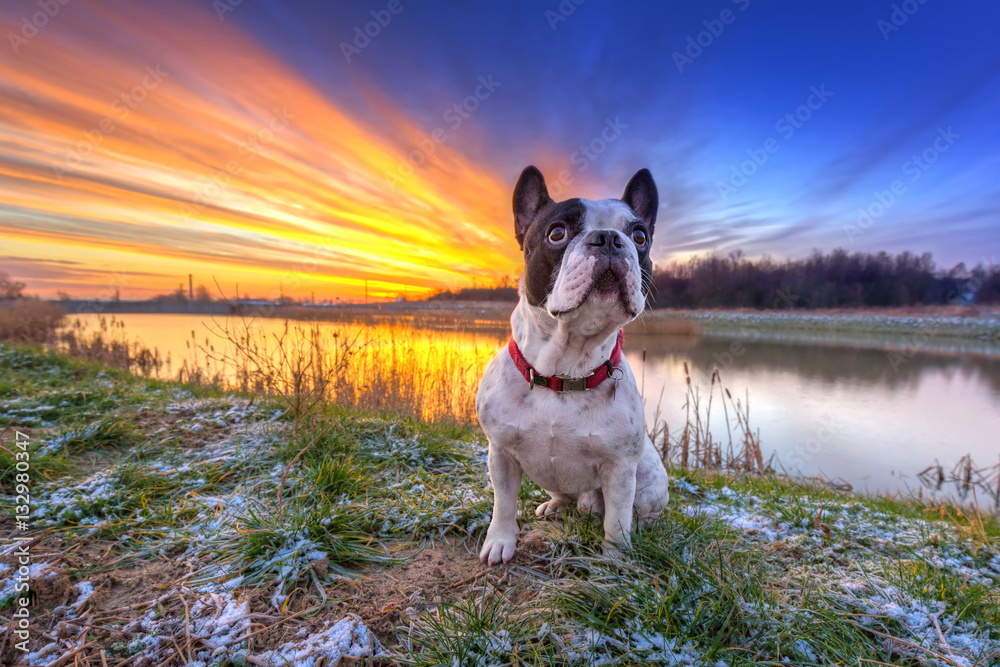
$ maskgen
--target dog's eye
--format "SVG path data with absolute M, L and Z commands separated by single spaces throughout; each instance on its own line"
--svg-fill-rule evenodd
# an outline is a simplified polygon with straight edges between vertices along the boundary
M 640 228 L 636 228 L 632 233 L 631 237 L 636 246 L 641 247 L 645 245 L 647 241 L 647 236 L 645 231 Z
M 549 230 L 548 237 L 549 242 L 557 245 L 562 243 L 567 239 L 566 228 L 560 225 L 558 225 Z

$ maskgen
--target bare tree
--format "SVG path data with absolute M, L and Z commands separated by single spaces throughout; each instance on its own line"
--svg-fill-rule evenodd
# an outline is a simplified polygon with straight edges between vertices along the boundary
M 0 299 L 7 300 L 19 299 L 23 297 L 23 290 L 27 287 L 25 283 L 11 279 L 9 275 L 5 273 L 0 273 Z

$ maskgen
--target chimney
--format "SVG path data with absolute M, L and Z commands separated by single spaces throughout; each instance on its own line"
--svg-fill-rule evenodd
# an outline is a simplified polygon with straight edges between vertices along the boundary
M 189 300 L 193 302 L 193 278 L 192 274 L 189 274 Z

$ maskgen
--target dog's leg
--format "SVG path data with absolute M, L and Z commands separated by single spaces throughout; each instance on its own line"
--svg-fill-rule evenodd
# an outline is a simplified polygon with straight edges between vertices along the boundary
M 511 457 L 497 451 L 496 447 L 490 442 L 488 453 L 488 464 L 491 481 L 494 491 L 494 505 L 493 514 L 484 545 L 479 554 L 481 560 L 489 565 L 502 561 L 506 563 L 513 557 L 516 547 L 518 528 L 516 520 L 518 496 L 521 487 L 522 471 L 519 465 Z
M 605 505 L 604 527 L 605 533 L 605 554 L 614 555 L 618 552 L 616 546 L 629 546 L 636 486 L 636 462 L 617 461 L 601 468 L 600 475 Z
M 535 513 L 537 517 L 552 516 L 560 513 L 566 508 L 570 506 L 573 502 L 574 498 L 570 496 L 556 492 L 546 491 L 551 495 L 551 500 L 544 502 L 537 507 Z
M 596 489 L 581 494 L 578 500 L 577 505 L 578 510 L 584 514 L 590 514 L 603 515 L 605 511 L 604 497 L 601 489 Z
M 659 454 L 647 437 L 644 449 L 637 468 L 637 483 L 634 506 L 640 525 L 648 523 L 656 519 L 663 511 L 669 500 L 669 483 L 667 473 Z

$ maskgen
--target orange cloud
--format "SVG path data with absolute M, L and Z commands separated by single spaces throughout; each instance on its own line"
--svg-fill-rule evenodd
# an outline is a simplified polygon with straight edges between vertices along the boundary
M 122 296 L 173 289 L 189 272 L 207 284 L 213 275 L 224 285 L 265 297 L 283 287 L 284 294 L 358 298 L 367 278 L 378 295 L 416 294 L 516 273 L 519 254 L 510 234 L 509 185 L 496 174 L 442 143 L 429 154 L 415 153 L 416 168 L 405 157 L 430 135 L 374 89 L 359 89 L 351 100 L 330 100 L 290 67 L 211 12 L 174 3 L 164 9 L 127 3 L 76 0 L 14 53 L 6 52 L 0 60 L 0 178 L 5 195 L 0 205 L 0 256 L 46 265 L 29 280 L 29 290 L 45 294 L 61 288 L 84 296 L 99 289 L 106 274 L 133 276 Z M 0 30 L 4 34 L 21 30 L 21 15 L 0 9 Z M 75 261 L 72 271 L 60 277 L 57 260 Z

